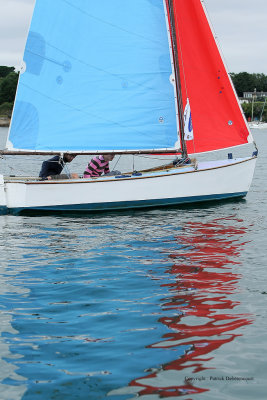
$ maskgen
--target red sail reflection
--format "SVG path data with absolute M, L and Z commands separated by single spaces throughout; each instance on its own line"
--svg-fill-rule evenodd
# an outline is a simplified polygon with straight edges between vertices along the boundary
M 176 348 L 181 345 L 190 346 L 188 351 L 180 358 L 162 366 L 159 370 L 146 376 L 133 380 L 129 385 L 140 387 L 139 395 L 155 394 L 163 398 L 173 396 L 192 395 L 210 390 L 196 386 L 196 382 L 200 383 L 199 373 L 211 368 L 208 363 L 215 357 L 212 353 L 223 345 L 234 340 L 241 333 L 234 333 L 238 328 L 252 323 L 251 315 L 238 314 L 233 311 L 239 302 L 231 300 L 230 295 L 238 291 L 238 282 L 241 276 L 233 272 L 233 265 L 240 264 L 238 258 L 243 246 L 242 239 L 246 228 L 233 226 L 243 221 L 231 220 L 231 225 L 226 219 L 214 220 L 210 224 L 194 223 L 188 223 L 179 236 L 174 237 L 180 248 L 168 256 L 176 263 L 166 272 L 172 278 L 172 282 L 165 285 L 169 290 L 170 296 L 162 300 L 162 309 L 166 312 L 171 312 L 179 315 L 168 317 L 162 317 L 159 321 L 167 326 L 172 332 L 164 335 L 161 342 L 152 344 L 149 348 Z M 164 380 L 158 377 L 164 373 L 183 370 L 184 378 L 180 373 L 181 383 L 163 386 Z M 205 317 L 205 323 L 200 321 Z M 192 326 L 192 317 L 195 322 Z

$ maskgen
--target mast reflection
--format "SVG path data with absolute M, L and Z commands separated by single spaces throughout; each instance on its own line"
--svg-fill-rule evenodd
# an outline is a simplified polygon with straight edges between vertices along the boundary
M 243 238 L 247 228 L 235 226 L 243 221 L 230 219 L 231 223 L 226 219 L 217 219 L 207 224 L 189 222 L 175 239 L 178 249 L 167 256 L 175 263 L 166 271 L 171 281 L 162 286 L 167 287 L 170 295 L 162 300 L 162 309 L 164 314 L 171 315 L 160 318 L 159 322 L 167 326 L 171 332 L 164 335 L 161 342 L 150 344 L 149 348 L 166 348 L 175 350 L 181 346 L 188 346 L 188 351 L 181 357 L 163 365 L 158 369 L 147 375 L 131 381 L 129 385 L 136 388 L 139 395 L 157 395 L 162 398 L 202 393 L 211 389 L 201 387 L 206 379 L 202 376 L 204 371 L 213 369 L 208 374 L 216 374 L 212 362 L 215 356 L 214 352 L 223 345 L 232 341 L 238 336 L 242 336 L 238 329 L 253 322 L 251 315 L 239 314 L 234 310 L 240 303 L 231 299 L 231 295 L 238 292 L 238 285 L 241 275 L 233 272 L 234 266 L 240 264 L 239 256 L 244 245 Z

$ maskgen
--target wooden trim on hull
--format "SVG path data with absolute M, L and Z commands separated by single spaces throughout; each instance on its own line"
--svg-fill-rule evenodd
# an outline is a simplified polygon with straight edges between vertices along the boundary
M 191 165 L 189 164 L 179 168 L 180 167 L 170 168 L 170 170 L 174 169 L 178 172 L 169 172 L 169 170 L 162 170 L 161 174 L 152 172 L 148 173 L 146 172 L 140 176 L 136 176 L 127 174 L 123 174 L 119 176 L 110 178 L 106 178 L 102 176 L 98 178 L 88 178 L 90 179 L 82 178 L 77 180 L 71 179 L 64 180 L 34 181 L 27 181 L 25 177 L 21 182 L 19 177 L 15 177 L 9 180 L 7 176 L 5 179 L 5 183 L 20 183 L 28 185 L 36 185 L 71 184 L 78 184 L 112 182 L 120 181 L 125 180 L 136 180 L 158 178 L 162 178 L 167 176 L 180 175 L 186 174 L 197 173 L 214 170 L 218 169 L 225 168 L 244 163 L 256 158 L 257 157 L 251 157 L 245 159 L 227 164 L 214 167 L 200 169 L 196 169 Z M 183 168 L 192 169 L 190 170 L 182 171 Z
M 6 208 L 13 213 L 19 213 L 24 210 L 47 211 L 81 211 L 86 212 L 130 209 L 184 204 L 215 200 L 221 200 L 246 196 L 250 186 L 255 168 L 256 157 L 231 160 L 222 160 L 199 163 L 199 170 L 194 170 L 193 166 L 187 166 L 170 171 L 164 171 L 144 174 L 140 176 L 132 176 L 106 177 L 95 179 L 84 179 L 55 181 L 29 182 L 12 180 L 4 183 L 3 176 L 0 188 L 0 208 Z M 92 186 L 93 183 L 99 184 Z

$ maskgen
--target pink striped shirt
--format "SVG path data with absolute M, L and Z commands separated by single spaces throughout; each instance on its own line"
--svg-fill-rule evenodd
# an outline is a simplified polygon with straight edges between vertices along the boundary
M 109 161 L 105 161 L 103 155 L 101 155 L 93 158 L 92 158 L 84 172 L 84 178 L 92 177 L 96 177 L 101 175 L 104 171 L 104 175 L 105 174 L 110 172 L 109 167 Z

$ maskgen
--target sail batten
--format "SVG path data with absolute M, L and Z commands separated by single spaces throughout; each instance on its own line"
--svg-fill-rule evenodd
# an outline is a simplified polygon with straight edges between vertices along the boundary
M 94 2 L 82 0 L 36 0 L 35 7 L 24 55 L 26 70 L 20 78 L 8 141 L 8 148 L 47 151 L 76 151 L 105 150 L 172 149 L 176 146 L 177 138 L 176 113 L 173 86 L 170 80 L 172 70 L 163 1 L 137 0 L 131 4 L 122 0 Z

